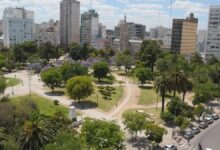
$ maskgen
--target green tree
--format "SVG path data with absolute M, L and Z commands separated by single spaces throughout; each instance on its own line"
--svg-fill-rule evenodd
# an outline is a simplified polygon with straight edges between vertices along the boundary
M 134 58 L 132 56 L 123 54 L 124 53 L 121 53 L 117 55 L 116 60 L 116 65 L 119 67 L 123 66 L 125 70 L 125 73 L 128 74 L 128 70 L 130 70 L 132 65 L 134 64 Z
M 65 83 L 66 83 L 67 80 L 75 76 L 84 75 L 88 75 L 88 69 L 89 68 L 85 67 L 79 63 L 72 64 L 66 63 L 65 63 L 60 67 L 60 71 L 62 75 L 62 77 Z
M 93 148 L 98 150 L 105 149 L 113 149 L 120 150 L 124 148 L 123 141 L 124 143 L 124 137 L 125 139 L 124 133 L 120 128 L 120 126 L 114 121 L 96 120 L 87 118 L 83 124 L 82 129 L 81 128 L 82 135 L 85 139 L 87 144 Z
M 36 114 L 32 114 L 30 119 L 25 122 L 20 138 L 20 142 L 22 147 L 22 150 L 39 150 L 44 148 L 46 144 L 52 142 L 53 136 L 54 136 L 56 132 L 51 124 L 51 123 L 48 118 L 42 115 Z
M 98 62 L 93 65 L 93 68 L 94 72 L 93 70 L 94 77 L 97 77 L 99 82 L 100 82 L 101 79 L 107 77 L 107 75 L 110 71 L 108 64 L 104 62 Z
M 170 79 L 170 78 L 167 77 L 163 75 L 161 76 L 156 78 L 155 83 L 154 81 L 154 86 L 158 94 L 159 92 L 162 98 L 162 113 L 164 112 L 165 102 L 165 97 L 167 92 L 171 92 L 172 87 L 172 83 Z
M 153 74 L 150 69 L 146 68 L 141 67 L 143 68 L 138 68 L 135 70 L 135 74 L 139 81 L 140 81 L 143 87 L 143 83 L 144 84 L 146 80 L 150 80 L 148 81 L 151 82 L 149 81 L 153 79 Z
M 75 132 L 65 132 L 61 131 L 61 132 L 57 134 L 54 140 L 54 142 L 47 145 L 46 144 L 45 150 L 82 150 L 86 149 L 84 141 L 83 141 L 79 135 Z
M 51 91 L 53 91 L 55 87 L 59 87 L 61 83 L 62 79 L 62 77 L 61 73 L 60 73 L 58 68 L 49 68 L 49 69 L 42 72 L 41 74 L 41 78 L 44 83 L 49 87 L 53 90 Z
M 38 53 L 40 57 L 40 58 L 45 59 L 49 62 L 50 59 L 54 58 L 58 58 L 59 56 L 59 49 L 51 44 L 50 42 L 46 42 L 48 43 L 44 43 L 39 49 Z
M 163 128 L 155 124 L 151 123 L 149 123 L 148 125 L 147 123 L 146 130 L 145 134 L 149 137 L 148 138 L 150 141 L 158 143 L 158 144 L 162 142 L 163 138 L 163 135 L 167 133 L 168 132 L 164 129 L 166 128 Z
M 81 47 L 79 44 L 74 43 L 70 45 L 69 48 L 69 55 L 70 55 L 72 59 L 76 61 L 81 59 L 81 55 L 80 52 L 82 48 Z
M 70 98 L 78 100 L 79 103 L 82 98 L 85 98 L 91 95 L 92 94 L 94 89 L 93 86 L 92 82 L 90 78 L 86 76 L 77 76 L 75 77 L 74 77 L 68 80 L 67 83 L 66 87 L 68 95 L 70 96 Z
M 144 40 L 142 44 L 140 49 L 137 55 L 138 55 L 138 58 L 140 61 L 145 63 L 145 66 L 151 68 L 151 71 L 154 72 L 154 67 L 158 58 L 158 57 L 160 53 L 160 47 L 157 42 L 157 41 L 148 40 Z
M 131 135 L 133 135 L 136 139 L 137 137 L 137 133 L 143 131 L 145 129 L 146 125 L 148 122 L 146 118 L 149 117 L 146 114 L 138 112 L 127 112 L 123 114 L 123 124 L 125 125 L 125 129 L 127 129 Z
M 6 84 L 6 80 L 1 74 L 0 76 L 0 94 L 4 94 L 5 90 L 7 86 Z
M 197 105 L 193 111 L 193 115 L 198 116 L 196 117 L 201 117 L 202 115 L 205 111 L 205 107 L 203 105 L 199 104 L 200 105 Z
M 199 53 L 197 53 L 197 52 L 193 54 L 190 61 L 192 63 L 199 64 L 203 64 L 203 60 Z

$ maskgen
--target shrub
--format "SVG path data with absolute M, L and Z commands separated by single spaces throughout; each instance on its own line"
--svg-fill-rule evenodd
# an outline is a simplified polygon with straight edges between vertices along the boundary
M 5 102 L 9 102 L 10 98 L 9 100 L 9 97 L 5 96 L 1 98 L 0 102 L 7 103 Z
M 174 119 L 174 115 L 169 112 L 163 112 L 165 113 L 161 113 L 161 120 L 162 118 L 165 122 L 169 123 L 173 123 Z
M 54 105 L 59 105 L 59 101 L 57 100 L 52 101 L 54 102 Z

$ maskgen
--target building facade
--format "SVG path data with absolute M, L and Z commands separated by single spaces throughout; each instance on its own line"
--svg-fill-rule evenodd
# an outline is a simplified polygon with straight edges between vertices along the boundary
M 0 36 L 4 35 L 3 34 L 3 20 L 0 20 Z
M 125 15 L 124 22 L 123 21 L 120 25 L 120 49 L 121 51 L 125 51 L 125 50 L 129 49 L 129 29 L 128 24 L 126 18 L 126 17 Z
M 159 26 L 155 28 L 151 28 L 150 31 L 150 39 L 152 40 L 156 40 L 160 42 L 161 44 L 161 48 L 165 49 L 169 49 L 170 51 L 171 45 L 171 37 L 172 31 L 171 29 L 160 26 Z
M 129 35 L 129 39 L 134 40 L 144 40 L 145 36 L 145 32 L 146 28 L 145 26 L 141 24 L 137 24 L 132 22 L 127 22 L 128 29 Z M 116 38 L 120 38 L 121 26 L 124 22 L 124 20 L 123 20 L 119 22 L 118 26 L 115 27 L 115 36 Z
M 198 31 L 197 40 L 197 49 L 196 49 L 198 53 L 201 53 L 199 54 L 203 53 L 204 54 L 205 53 L 207 38 L 207 30 L 200 30 Z
M 34 33 L 33 40 L 34 38 L 34 40 L 38 45 L 39 46 L 45 43 L 49 42 L 53 45 L 56 46 L 60 44 L 59 29 L 59 21 L 50 20 L 49 22 L 44 22 L 40 24 L 35 24 Z
M 106 26 L 105 26 L 100 23 L 99 24 L 99 29 L 98 34 L 98 38 L 101 38 L 106 39 Z
M 206 53 L 205 51 L 207 58 L 210 55 L 212 55 L 220 59 L 220 5 L 216 6 L 210 6 L 209 12 L 209 16 L 208 31 L 207 40 Z
M 62 0 L 60 3 L 60 41 L 61 45 L 66 46 L 67 46 L 73 43 L 80 43 L 80 2 L 76 0 Z
M 96 41 L 98 37 L 99 31 L 99 17 L 98 13 L 94 10 L 89 10 L 88 12 L 84 12 L 81 16 L 81 44 L 85 44 L 86 43 L 90 45 L 95 46 Z
M 23 8 L 6 8 L 3 13 L 3 31 L 4 45 L 7 46 L 12 46 L 18 44 L 20 44 L 26 41 L 32 41 L 33 39 L 33 35 L 34 17 L 34 12 L 32 11 L 28 11 Z
M 194 14 L 191 13 L 190 16 L 185 19 L 173 19 L 172 36 L 171 47 L 171 51 L 175 53 L 180 53 L 185 55 L 189 55 L 195 52 L 196 48 L 197 32 L 198 23 L 198 19 L 196 18 L 194 18 Z

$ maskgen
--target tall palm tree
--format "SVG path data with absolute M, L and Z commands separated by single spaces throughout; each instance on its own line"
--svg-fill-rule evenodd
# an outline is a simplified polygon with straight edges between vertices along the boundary
M 46 117 L 38 114 L 33 114 L 33 116 L 31 116 L 30 120 L 29 120 L 25 122 L 23 132 L 22 132 L 20 141 L 22 146 L 22 150 L 39 150 L 44 147 L 47 143 L 51 142 L 52 139 L 55 133 L 55 132 L 49 121 L 50 120 Z
M 183 102 L 185 100 L 185 96 L 187 92 L 191 92 L 193 89 L 193 83 L 185 76 L 186 77 L 182 77 L 179 83 L 178 90 L 178 91 L 183 93 Z
M 154 83 L 154 86 L 158 94 L 159 92 L 162 98 L 162 114 L 164 111 L 165 101 L 165 97 L 167 92 L 171 92 L 172 87 L 172 83 L 170 78 L 167 76 L 163 75 L 157 78 L 156 79 Z

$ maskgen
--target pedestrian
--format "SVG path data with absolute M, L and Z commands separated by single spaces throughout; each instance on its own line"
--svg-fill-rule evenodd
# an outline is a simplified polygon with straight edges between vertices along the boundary
M 201 143 L 198 144 L 198 149 L 201 150 L 203 150 L 202 147 Z
M 190 141 L 190 138 L 186 139 L 188 140 L 188 145 Z

